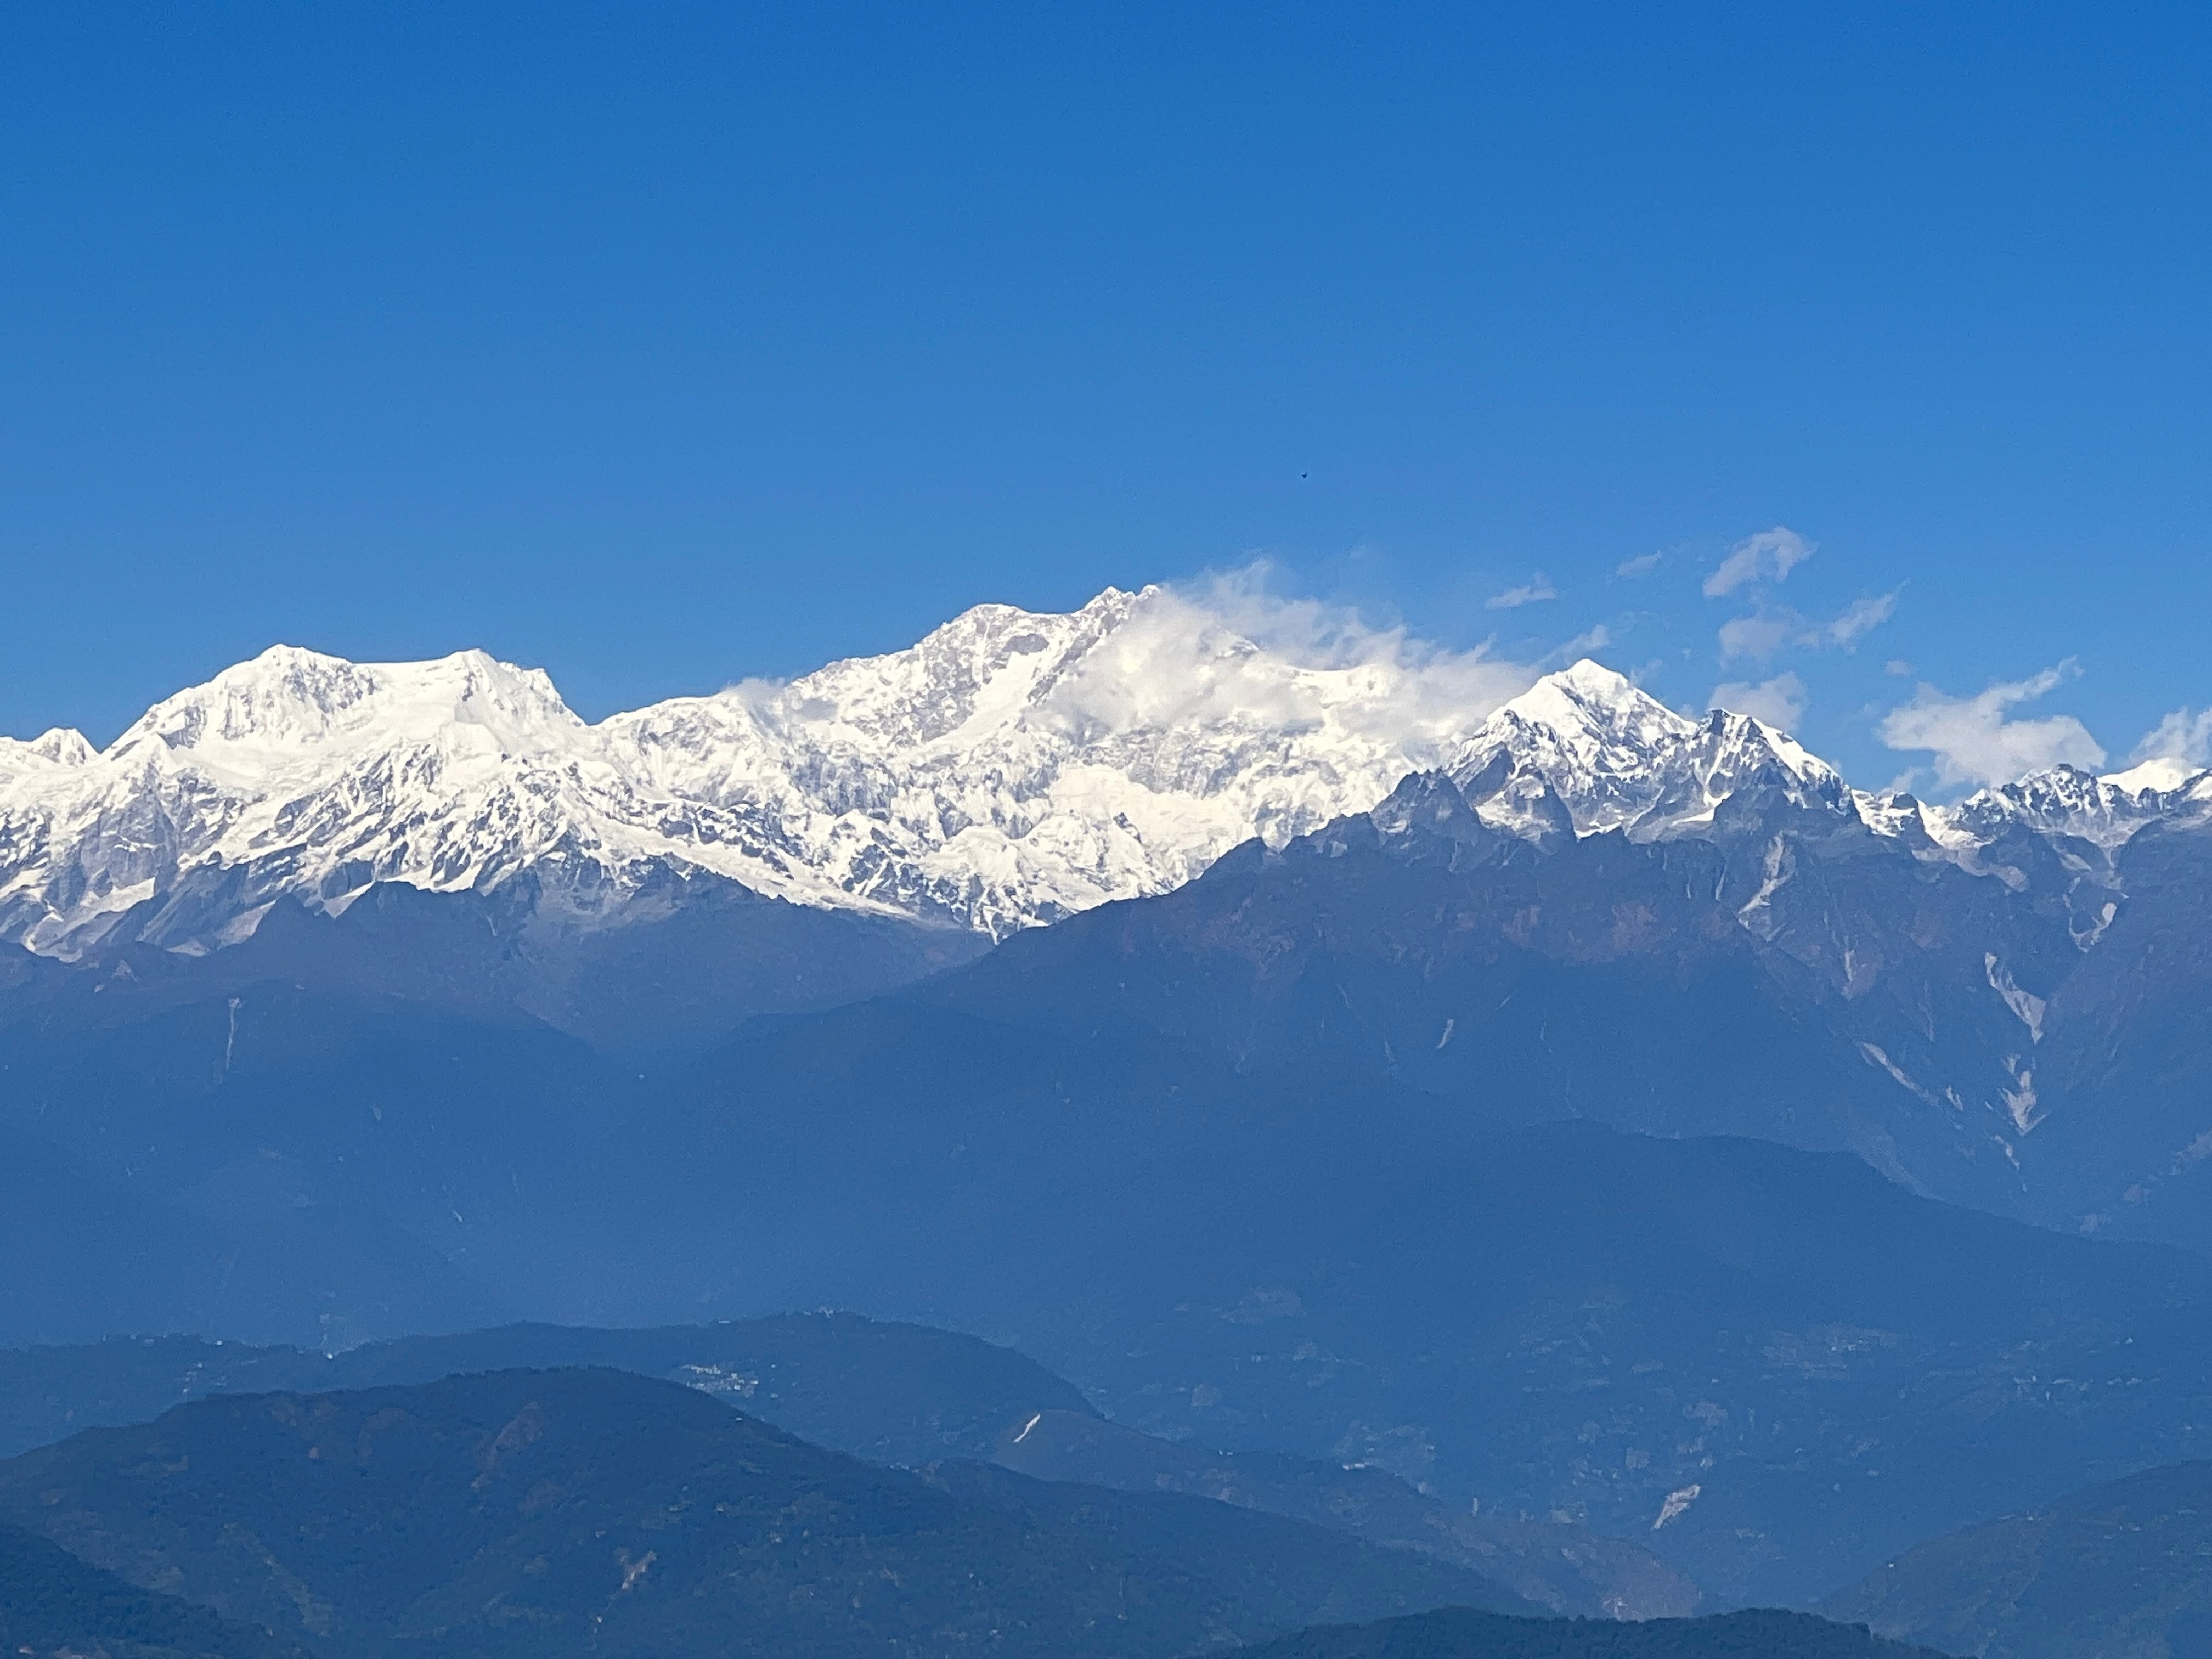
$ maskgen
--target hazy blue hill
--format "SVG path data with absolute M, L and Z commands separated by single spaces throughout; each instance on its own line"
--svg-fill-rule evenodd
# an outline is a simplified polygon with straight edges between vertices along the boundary
M 1037 1413 L 1092 1416 L 1079 1391 L 1031 1359 L 968 1335 L 822 1311 L 697 1325 L 620 1330 L 532 1324 L 372 1343 L 337 1354 L 186 1338 L 118 1338 L 95 1344 L 0 1351 L 0 1457 L 52 1443 L 84 1428 L 143 1423 L 184 1401 L 218 1392 L 319 1391 L 437 1380 L 452 1374 L 518 1368 L 604 1366 L 692 1385 L 813 1443 L 874 1461 L 915 1466 L 950 1457 L 981 1457 Z
M 307 1659 L 305 1649 L 258 1627 L 222 1618 L 204 1607 L 132 1585 L 116 1574 L 89 1565 L 37 1534 L 0 1525 L 0 1651 L 40 1659 Z
M 849 1009 L 763 1030 L 717 1059 L 715 1092 L 695 1117 L 641 1123 L 636 1142 L 670 1177 L 671 1216 L 713 1202 L 728 1219 L 714 1246 L 641 1217 L 635 1270 L 734 1297 L 751 1277 L 783 1299 L 849 1304 L 1003 1336 L 1077 1382 L 1117 1422 L 1202 1444 L 1372 1463 L 1487 1513 L 1565 1518 L 1648 1542 L 1718 1596 L 1781 1602 L 1820 1595 L 1925 1536 L 2153 1460 L 2194 1455 L 2212 1413 L 2212 1267 L 2186 1253 L 2070 1237 L 1911 1195 L 1856 1159 L 1729 1137 L 1668 1141 L 1569 1123 L 1496 1135 L 1438 1097 L 1358 1079 L 1173 1065 L 1173 1042 L 1154 1032 L 1046 1034 L 909 1004 Z
M 949 1458 L 987 1458 L 1002 1438 L 1041 1411 L 1095 1415 L 1075 1387 L 1019 1352 L 969 1336 L 905 1322 L 872 1321 L 853 1314 L 821 1311 L 710 1324 L 624 1330 L 531 1325 L 368 1345 L 335 1357 L 322 1388 L 432 1381 L 459 1371 L 603 1365 L 697 1387 L 805 1440 L 872 1461 L 915 1467 Z
M 1355 1626 L 1315 1628 L 1251 1649 L 1252 1659 L 1938 1659 L 1928 1651 L 1873 1636 L 1863 1628 L 1843 1626 L 1803 1613 L 1757 1610 L 1697 1619 L 1628 1624 L 1527 1620 L 1455 1608 Z
M 1979 1659 L 2187 1659 L 2212 1651 L 2212 1462 L 2194 1462 L 2154 1468 L 2067 1494 L 2052 1504 L 1933 1540 L 1911 1550 L 1830 1603 L 1830 1611 L 1881 1630 Z
M 1115 1494 L 1048 1486 L 1000 1470 L 948 1466 L 937 1478 L 870 1465 L 799 1442 L 692 1389 L 613 1370 L 487 1372 L 428 1384 L 327 1394 L 220 1396 L 180 1407 L 149 1425 L 89 1431 L 0 1465 L 0 1511 L 102 1565 L 298 1636 L 323 1654 L 622 1655 L 962 1653 L 1176 1655 L 1224 1637 L 1243 1640 L 1325 1618 L 1363 1618 L 1466 1600 L 1505 1608 L 1526 1606 L 1473 1575 L 1301 1524 L 1183 1496 Z
M 604 1365 L 695 1386 L 813 1443 L 875 1461 L 915 1467 L 948 1458 L 987 1458 L 1040 1479 L 1136 1491 L 1193 1492 L 1421 1550 L 1490 1577 L 1555 1613 L 1689 1612 L 1697 1603 L 1697 1588 L 1638 1545 L 1558 1526 L 1472 1516 L 1380 1470 L 1261 1454 L 1236 1456 L 1164 1441 L 1100 1419 L 1071 1385 L 1018 1353 L 963 1335 L 845 1314 L 812 1313 L 696 1326 L 617 1331 L 535 1325 L 371 1344 L 338 1355 L 180 1339 L 124 1339 L 77 1346 L 0 1352 L 0 1456 L 54 1441 L 83 1427 L 144 1422 L 182 1401 L 216 1392 L 301 1391 L 431 1381 L 450 1374 L 520 1366 Z
M 1270 1451 L 1221 1452 L 1189 1441 L 1170 1441 L 1092 1416 L 1046 1409 L 1000 1437 L 994 1462 L 1040 1478 L 1127 1490 L 1188 1492 L 1353 1533 L 1370 1540 L 1435 1555 L 1480 1572 L 1555 1613 L 1639 1619 L 1695 1612 L 1703 1600 L 1696 1584 L 1637 1542 L 1555 1523 L 1477 1513 L 1370 1464 L 1291 1456 Z

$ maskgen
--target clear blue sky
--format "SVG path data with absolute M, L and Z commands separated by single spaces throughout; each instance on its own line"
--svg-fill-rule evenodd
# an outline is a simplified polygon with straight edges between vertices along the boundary
M 2212 22 L 2199 7 L 1906 7 L 230 6 L 11 6 L 0 35 L 0 731 L 76 723 L 103 742 L 150 700 L 279 639 L 370 659 L 481 647 L 547 669 L 586 714 L 896 646 L 977 600 L 1063 609 L 1096 592 L 1275 558 L 1287 586 L 1401 617 L 1419 634 L 1533 659 L 1594 627 L 1671 702 L 1794 672 L 1808 740 L 1870 783 L 1903 768 L 1874 729 L 1921 678 L 1956 696 L 2078 659 L 2078 671 L 2023 712 L 2077 714 L 2116 757 L 2166 711 L 2212 702 Z M 1780 524 L 1820 546 L 1784 583 L 1699 591 L 1730 546 Z M 1897 593 L 1893 615 L 1845 649 L 1801 642 L 1856 602 Z M 1716 630 L 1742 614 L 1781 620 L 1771 654 L 1721 661 Z M 1540 571 L 1559 598 L 1492 607 Z

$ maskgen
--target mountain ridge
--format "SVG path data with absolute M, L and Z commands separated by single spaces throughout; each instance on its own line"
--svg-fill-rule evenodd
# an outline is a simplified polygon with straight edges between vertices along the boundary
M 1337 659 L 1265 647 L 1171 591 L 1109 589 L 1073 613 L 975 606 L 901 653 L 841 661 L 778 687 L 748 683 L 586 723 L 544 675 L 471 650 L 431 662 L 364 665 L 282 645 L 158 702 L 103 751 L 71 730 L 0 742 L 0 938 L 68 960 L 126 939 L 199 956 L 246 939 L 282 898 L 335 915 L 382 883 L 485 895 L 531 880 L 532 926 L 565 936 L 620 927 L 729 887 L 797 905 L 997 939 L 1115 900 L 1172 890 L 1248 838 L 1274 847 L 1382 801 L 1408 773 L 1439 769 L 1468 789 L 1484 821 L 1526 838 L 1620 830 L 1641 839 L 1719 833 L 1730 805 L 1754 796 L 1847 821 L 1978 874 L 2029 879 L 2003 856 L 2008 837 L 2087 843 L 2100 863 L 2148 823 L 2212 815 L 2212 774 L 2093 777 L 2063 768 L 1942 807 L 1850 789 L 1837 771 L 1771 726 L 1722 710 L 1692 720 L 1588 659 L 1542 678 L 1479 656 L 1436 659 L 1402 644 Z

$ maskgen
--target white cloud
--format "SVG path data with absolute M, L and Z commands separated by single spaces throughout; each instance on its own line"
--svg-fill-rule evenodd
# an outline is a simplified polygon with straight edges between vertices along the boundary
M 1759 615 L 1734 618 L 1722 626 L 1718 634 L 1722 660 L 1725 663 L 1745 658 L 1764 662 L 1790 640 L 1802 625 L 1802 619 L 1789 612 L 1776 616 Z
M 2008 710 L 2044 696 L 2077 672 L 2071 659 L 2024 681 L 1995 684 L 1972 697 L 1952 697 L 1923 682 L 1911 702 L 1892 709 L 1877 728 L 1882 742 L 1893 750 L 1931 751 L 1938 782 L 1945 787 L 2002 782 L 2063 763 L 2092 770 L 2102 764 L 2106 754 L 2080 720 L 2068 714 L 2025 720 L 2008 719 Z
M 1703 591 L 1707 597 L 1722 597 L 1753 581 L 1768 578 L 1777 582 L 1785 580 L 1792 568 L 1809 559 L 1816 550 L 1816 545 L 1785 526 L 1778 526 L 1756 534 L 1738 544 L 1703 583 Z
M 1786 644 L 1820 649 L 1837 647 L 1853 652 L 1861 638 L 1888 619 L 1896 609 L 1897 592 L 1858 600 L 1832 621 L 1814 623 L 1790 607 L 1770 609 L 1762 605 L 1751 615 L 1733 618 L 1721 626 L 1717 636 L 1723 664 L 1744 658 L 1765 663 Z
M 1662 562 L 1664 556 L 1662 552 L 1653 551 L 1623 561 L 1616 568 L 1616 576 L 1621 578 L 1632 578 L 1645 574 L 1655 568 Z
M 1891 659 L 1884 664 L 1883 673 L 1894 677 L 1911 678 L 1915 672 L 1911 664 L 1904 659 Z
M 1748 716 L 1785 732 L 1795 732 L 1809 701 L 1807 687 L 1797 675 L 1787 672 L 1759 684 L 1727 683 L 1716 686 L 1708 701 L 1708 706 Z
M 1276 726 L 1330 723 L 1377 743 L 1401 744 L 1424 764 L 1537 678 L 1534 666 L 1492 658 L 1486 646 L 1455 653 L 1413 638 L 1401 627 L 1376 626 L 1350 607 L 1269 592 L 1273 568 L 1263 562 L 1211 579 L 1154 590 L 1143 596 L 1129 622 L 1040 707 L 1039 716 L 1103 732 L 1158 732 L 1217 723 Z
M 1838 646 L 1847 651 L 1854 650 L 1859 639 L 1893 615 L 1899 592 L 1894 589 L 1889 593 L 1854 602 L 1843 613 L 1808 636 L 1806 643 Z
M 1556 599 L 1559 594 L 1549 580 L 1541 571 L 1534 572 L 1528 582 L 1506 590 L 1486 600 L 1486 608 L 1494 610 L 1515 609 L 1529 604 Z

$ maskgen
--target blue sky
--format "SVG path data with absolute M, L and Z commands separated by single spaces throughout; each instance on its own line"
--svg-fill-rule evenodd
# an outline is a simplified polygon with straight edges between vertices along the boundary
M 2126 752 L 2166 714 L 2210 703 L 2212 218 L 2206 14 L 2179 7 L 1652 8 L 205 6 L 8 9 L 0 40 L 0 731 L 76 723 L 103 742 L 149 701 L 280 639 L 369 659 L 481 647 L 545 668 L 586 714 L 898 646 L 975 601 L 1065 609 L 1098 590 L 1271 563 L 1273 584 L 1531 663 L 1602 627 L 1601 656 L 1685 705 L 1729 683 L 1798 704 L 1804 738 L 1869 784 L 1931 760 L 1884 742 L 1982 730 L 1998 757 Z M 1753 574 L 1705 592 L 1748 542 Z

